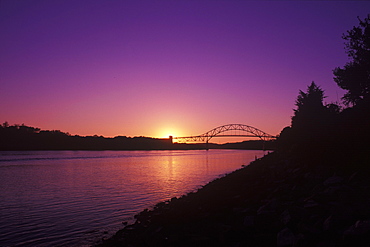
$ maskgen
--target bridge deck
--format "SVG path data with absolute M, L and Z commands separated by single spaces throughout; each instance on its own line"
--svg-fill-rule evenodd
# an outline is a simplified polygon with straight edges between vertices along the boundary
M 258 138 L 259 136 L 251 135 L 215 135 L 217 136 L 213 136 L 213 138 L 218 137 L 253 137 Z M 187 137 L 173 137 L 173 139 L 183 139 L 200 138 L 205 138 L 209 136 L 189 136 Z M 261 136 L 262 137 L 274 138 L 275 137 L 267 136 Z

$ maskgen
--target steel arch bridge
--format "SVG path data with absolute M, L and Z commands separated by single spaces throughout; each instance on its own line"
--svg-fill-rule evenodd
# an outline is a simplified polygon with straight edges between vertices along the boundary
M 273 136 L 252 126 L 241 124 L 226 124 L 228 125 L 223 125 L 215 128 L 203 134 L 197 136 L 177 137 L 173 137 L 172 139 L 180 140 L 187 142 L 205 142 L 208 144 L 209 140 L 215 137 L 255 137 L 259 138 L 264 141 L 272 140 L 276 139 L 276 136 Z M 229 132 L 228 134 L 224 134 L 225 132 Z

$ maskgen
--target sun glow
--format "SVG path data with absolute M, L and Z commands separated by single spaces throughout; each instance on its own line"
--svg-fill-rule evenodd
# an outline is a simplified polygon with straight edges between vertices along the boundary
M 160 131 L 159 132 L 158 137 L 161 138 L 169 138 L 170 136 L 174 137 L 178 137 L 182 136 L 180 131 L 177 130 L 172 128 L 167 128 L 169 129 L 164 129 Z

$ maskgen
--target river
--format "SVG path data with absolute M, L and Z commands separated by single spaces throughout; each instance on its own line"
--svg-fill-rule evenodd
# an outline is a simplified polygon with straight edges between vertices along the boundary
M 150 207 L 161 201 L 180 196 L 196 189 L 214 179 L 248 164 L 257 157 L 263 156 L 263 151 L 239 150 L 170 150 L 166 151 L 0 151 L 0 246 L 89 246 L 103 237 L 109 237 L 122 227 L 123 222 L 132 223 L 134 215 L 146 208 Z

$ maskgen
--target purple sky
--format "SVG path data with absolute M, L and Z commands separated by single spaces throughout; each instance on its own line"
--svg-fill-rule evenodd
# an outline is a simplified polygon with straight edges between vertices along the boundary
M 253 126 L 271 134 L 278 134 L 285 126 L 289 125 L 298 92 L 314 81 L 324 89 L 327 95 L 326 102 L 336 101 L 345 93 L 333 81 L 332 69 L 347 63 L 342 34 L 358 24 L 357 16 L 364 18 L 370 11 L 370 1 L 217 1 L 193 0 L 181 1 L 47 0 L 0 0 L 0 122 L 7 121 L 11 124 L 24 124 L 49 130 L 56 129 L 73 134 L 113 136 L 119 135 L 163 137 L 171 134 L 176 136 L 201 134 L 222 124 L 239 123 Z

